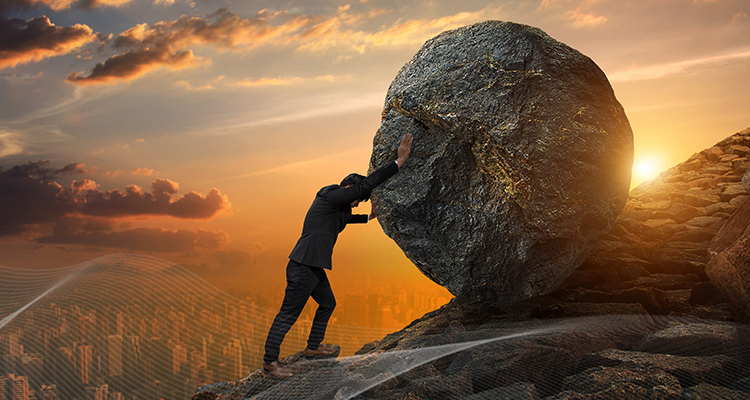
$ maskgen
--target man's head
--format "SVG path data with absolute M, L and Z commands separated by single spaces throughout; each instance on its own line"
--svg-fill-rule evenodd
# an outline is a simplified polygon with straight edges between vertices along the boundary
M 344 178 L 341 182 L 339 186 L 346 187 L 352 186 L 364 180 L 366 177 L 362 175 L 356 173 L 352 173 Z M 359 199 L 359 201 L 368 201 L 370 198 L 370 193 L 368 192 L 365 196 Z

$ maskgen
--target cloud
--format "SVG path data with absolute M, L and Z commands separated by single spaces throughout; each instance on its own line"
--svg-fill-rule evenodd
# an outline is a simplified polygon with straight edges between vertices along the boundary
M 0 128 L 0 158 L 12 155 L 19 154 L 23 152 L 24 146 L 23 136 L 17 132 L 7 131 Z
M 54 146 L 56 143 L 73 140 L 72 136 L 63 132 L 58 126 L 46 124 L 33 125 L 17 121 L 4 121 L 0 120 L 0 157 L 10 156 L 20 154 L 32 155 L 49 148 L 50 145 Z
M 30 225 L 46 223 L 54 220 L 68 213 L 75 212 L 75 204 L 70 201 L 65 189 L 55 182 L 51 182 L 46 178 L 54 176 L 54 171 L 44 166 L 45 162 L 36 162 L 14 167 L 8 170 L 0 171 L 0 236 L 20 234 L 26 230 Z
M 313 78 L 291 77 L 284 78 L 280 77 L 276 78 L 264 78 L 256 80 L 252 80 L 248 79 L 237 82 L 238 85 L 248 87 L 271 86 L 283 86 L 308 82 L 315 81 L 334 82 L 344 80 L 349 78 L 349 76 L 340 77 L 334 76 L 329 74 L 329 75 L 320 76 Z
M 540 4 L 536 11 L 548 10 L 558 16 L 563 16 L 572 22 L 572 28 L 592 28 L 603 24 L 608 21 L 608 17 L 601 15 L 597 15 L 592 12 L 587 10 L 595 7 L 601 0 L 543 0 Z
M 76 193 L 80 193 L 84 191 L 95 190 L 99 185 L 95 181 L 88 179 L 83 179 L 81 180 L 76 180 L 71 183 L 71 190 Z
M 23 11 L 37 8 L 42 5 L 48 5 L 53 11 L 57 11 L 69 8 L 77 0 L 3 0 L 0 4 L 0 16 L 6 15 L 13 11 Z
M 78 2 L 77 6 L 81 8 L 88 9 L 92 9 L 100 7 L 118 7 L 129 3 L 133 0 L 82 0 Z M 54 1 L 68 1 L 66 0 L 51 0 Z
M 737 49 L 732 53 L 680 61 L 679 62 L 667 63 L 631 69 L 626 71 L 618 72 L 608 75 L 609 80 L 613 82 L 634 81 L 660 78 L 665 76 L 683 73 L 692 68 L 704 66 L 719 65 L 733 61 L 740 61 L 750 59 L 750 48 Z
M 569 11 L 567 14 L 569 18 L 573 21 L 573 27 L 577 28 L 590 27 L 595 27 L 605 23 L 609 19 L 605 16 L 596 16 L 591 13 L 583 13 L 579 11 Z
M 462 12 L 432 20 L 422 20 L 414 19 L 401 22 L 401 20 L 389 27 L 384 27 L 374 32 L 352 29 L 341 29 L 347 25 L 345 14 L 337 14 L 302 33 L 295 38 L 299 44 L 298 49 L 309 51 L 321 51 L 335 47 L 363 53 L 369 48 L 382 47 L 396 47 L 421 45 L 428 39 L 443 31 L 457 28 L 465 25 L 483 20 L 490 10 L 486 9 L 474 12 Z
M 74 72 L 68 75 L 65 81 L 82 84 L 93 84 L 106 83 L 120 79 L 129 80 L 140 76 L 154 69 L 165 66 L 175 69 L 180 69 L 195 65 L 200 61 L 190 50 L 182 51 L 176 51 L 167 46 L 150 48 L 143 48 L 133 51 L 128 51 L 122 54 L 113 56 L 102 63 L 98 63 L 93 69 L 89 75 L 85 76 L 78 72 Z
M 0 174 L 5 175 L 11 178 L 15 178 L 32 177 L 42 181 L 49 181 L 64 175 L 79 174 L 87 173 L 91 171 L 84 164 L 76 163 L 70 163 L 61 168 L 57 169 L 48 167 L 49 161 L 43 160 L 35 162 L 28 162 L 25 164 L 14 166 L 4 172 L 0 170 Z
M 150 176 L 154 174 L 155 170 L 147 168 L 136 168 L 135 170 L 131 171 L 131 174 L 134 175 Z
M 303 15 L 293 15 L 286 12 L 271 13 L 266 10 L 261 11 L 253 17 L 244 19 L 226 9 L 221 9 L 204 17 L 191 17 L 184 15 L 175 21 L 161 21 L 149 26 L 145 24 L 140 24 L 120 34 L 114 41 L 115 48 L 119 48 L 135 46 L 143 47 L 152 46 L 172 46 L 182 48 L 196 44 L 213 44 L 226 49 L 234 48 L 243 45 L 253 47 L 265 43 L 276 43 L 285 41 L 292 34 L 311 25 L 316 18 Z M 273 21 L 281 22 L 274 26 Z
M 285 13 L 270 14 L 266 11 L 262 11 L 252 18 L 243 19 L 223 8 L 205 18 L 184 16 L 174 21 L 161 21 L 152 25 L 140 24 L 120 34 L 114 41 L 113 47 L 117 49 L 126 48 L 136 48 L 111 57 L 104 62 L 96 65 L 88 76 L 78 72 L 69 74 L 66 80 L 73 83 L 89 84 L 106 83 L 121 79 L 131 79 L 139 77 L 154 69 L 165 66 L 175 69 L 179 69 L 194 65 L 201 59 L 194 56 L 192 50 L 184 50 L 187 46 L 209 44 L 224 48 L 233 48 L 239 46 L 254 46 L 283 37 L 309 23 L 310 17 L 290 17 Z M 286 22 L 275 26 L 270 24 L 268 18 L 282 18 Z
M 37 240 L 42 243 L 69 244 L 77 244 L 128 249 L 132 251 L 179 252 L 194 251 L 200 249 L 217 250 L 223 248 L 229 241 L 227 233 L 223 231 L 210 231 L 201 229 L 193 231 L 185 230 L 170 230 L 158 228 L 136 228 L 131 230 L 106 232 L 101 230 L 87 231 L 70 229 L 70 226 L 66 226 L 67 230 L 61 229 L 57 230 L 51 235 L 41 237 Z
M 133 0 L 3 0 L 0 4 L 0 15 L 5 15 L 12 11 L 19 11 L 35 9 L 45 6 L 49 7 L 53 11 L 60 11 L 69 9 L 75 6 L 79 8 L 90 9 L 106 6 L 117 7 L 131 2 Z
M 286 78 L 282 78 L 264 78 L 256 80 L 250 80 L 248 79 L 238 82 L 238 85 L 243 86 L 251 87 L 262 86 L 281 86 L 290 85 L 301 82 L 303 79 L 299 77 Z
M 86 173 L 90 171 L 84 164 L 72 163 L 60 168 L 50 168 L 48 161 L 39 161 L 14 166 L 6 170 L 0 170 L 0 236 L 15 235 L 37 226 L 52 223 L 56 223 L 72 217 L 107 218 L 111 219 L 134 216 L 162 215 L 185 219 L 204 219 L 211 218 L 232 207 L 227 198 L 216 189 L 212 189 L 206 197 L 196 192 L 190 192 L 176 199 L 171 198 L 179 189 L 178 183 L 165 179 L 157 179 L 152 183 L 150 192 L 145 192 L 136 185 L 128 185 L 124 193 L 117 190 L 107 191 L 98 191 L 96 182 L 89 179 L 74 180 L 68 189 L 54 180 L 64 176 Z
M 25 20 L 10 18 L 4 18 L 0 24 L 0 69 L 11 67 L 56 56 L 65 55 L 97 38 L 89 26 L 78 24 L 67 27 L 56 27 L 46 16 Z
M 179 80 L 175 82 L 175 85 L 180 86 L 186 89 L 186 90 L 195 91 L 211 90 L 215 89 L 214 87 L 209 84 L 197 87 L 192 86 L 190 83 L 184 80 Z
M 301 51 L 322 51 L 332 48 L 361 53 L 372 47 L 392 47 L 420 45 L 427 39 L 442 31 L 485 19 L 488 10 L 461 13 L 432 20 L 406 20 L 373 32 L 357 29 L 357 25 L 368 19 L 369 13 L 353 13 L 348 6 L 342 6 L 329 16 L 293 14 L 286 11 L 272 12 L 264 10 L 249 18 L 244 18 L 223 8 L 205 17 L 184 16 L 172 21 L 160 21 L 153 24 L 139 24 L 119 34 L 112 42 L 113 49 L 130 49 L 95 66 L 89 75 L 78 72 L 69 75 L 67 81 L 74 83 L 110 83 L 118 80 L 137 78 L 163 65 L 176 69 L 194 65 L 198 59 L 188 47 L 208 45 L 227 50 L 246 51 L 265 45 L 292 46 Z M 268 78 L 257 81 L 246 81 L 247 86 L 295 84 L 294 78 Z M 180 85 L 192 90 L 190 83 L 179 81 Z
M 158 179 L 152 183 L 151 192 L 145 192 L 136 185 L 128 185 L 124 193 L 116 189 L 111 191 L 104 192 L 98 191 L 89 191 L 84 194 L 84 198 L 80 205 L 80 212 L 84 215 L 118 217 L 136 215 L 164 215 L 189 219 L 201 219 L 210 218 L 224 210 L 228 210 L 231 206 L 227 198 L 216 189 L 212 189 L 206 197 L 196 192 L 191 192 L 175 200 L 171 200 L 171 195 L 175 193 L 179 187 L 177 183 L 164 179 Z

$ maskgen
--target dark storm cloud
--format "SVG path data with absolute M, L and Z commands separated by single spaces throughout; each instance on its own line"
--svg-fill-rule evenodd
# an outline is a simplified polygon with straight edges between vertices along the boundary
M 18 234 L 26 230 L 29 225 L 46 223 L 62 216 L 76 211 L 76 207 L 59 184 L 27 175 L 23 176 L 18 176 L 19 170 L 14 171 L 0 171 L 0 236 Z
M 29 0 L 3 0 L 0 4 L 0 17 L 5 16 L 12 12 L 17 11 L 25 11 L 34 8 L 36 5 Z
M 56 229 L 64 231 L 98 231 L 107 226 L 103 219 L 144 215 L 165 215 L 186 219 L 202 219 L 211 218 L 221 211 L 231 208 L 228 198 L 213 188 L 206 197 L 193 191 L 173 200 L 172 195 L 176 193 L 179 187 L 177 183 L 164 179 L 157 179 L 152 183 L 150 192 L 145 192 L 135 185 L 128 186 L 124 193 L 118 190 L 106 191 L 99 191 L 95 182 L 88 179 L 74 180 L 68 189 L 53 180 L 66 175 L 87 173 L 88 169 L 82 164 L 73 163 L 57 169 L 50 167 L 48 161 L 39 161 L 14 166 L 4 170 L 0 168 L 0 236 L 20 234 L 32 226 L 56 222 Z M 70 216 L 95 217 L 83 222 L 77 221 L 80 226 L 76 227 Z
M 73 163 L 66 165 L 62 168 L 56 169 L 49 167 L 49 161 L 43 160 L 33 162 L 28 162 L 24 164 L 14 166 L 4 172 L 0 172 L 12 178 L 26 177 L 35 178 L 44 181 L 49 181 L 64 175 L 77 174 L 81 174 L 90 172 L 84 164 L 77 163 Z
M 67 27 L 57 27 L 45 16 L 26 20 L 11 18 L 0 18 L 0 69 L 40 60 L 51 57 L 67 54 L 98 38 L 87 25 L 78 24 Z

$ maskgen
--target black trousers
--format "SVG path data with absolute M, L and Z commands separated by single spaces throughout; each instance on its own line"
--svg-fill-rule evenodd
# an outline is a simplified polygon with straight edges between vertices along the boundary
M 264 362 L 269 364 L 278 359 L 281 345 L 285 336 L 291 327 L 295 323 L 309 298 L 312 297 L 318 304 L 308 340 L 307 347 L 313 350 L 318 348 L 324 337 L 329 319 L 336 305 L 335 299 L 328 279 L 324 269 L 302 265 L 290 259 L 286 269 L 286 276 L 287 284 L 282 305 L 271 326 L 265 345 Z

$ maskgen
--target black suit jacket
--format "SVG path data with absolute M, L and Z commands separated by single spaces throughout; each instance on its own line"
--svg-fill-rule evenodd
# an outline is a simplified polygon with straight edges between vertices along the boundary
M 362 181 L 348 188 L 337 185 L 326 186 L 317 193 L 316 197 L 306 215 L 301 236 L 288 258 L 300 264 L 328 269 L 333 269 L 331 259 L 334 246 L 338 236 L 348 223 L 367 223 L 369 215 L 352 215 L 351 203 L 355 200 L 363 197 L 398 171 L 398 165 L 394 162 L 390 162 L 371 174 Z

